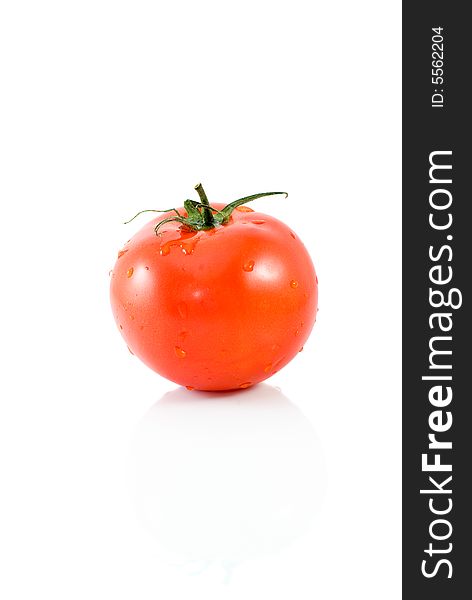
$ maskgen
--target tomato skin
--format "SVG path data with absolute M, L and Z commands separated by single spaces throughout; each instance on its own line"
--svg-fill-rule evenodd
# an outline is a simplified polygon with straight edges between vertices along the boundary
M 227 390 L 247 387 L 265 380 L 283 367 L 300 351 L 312 330 L 316 317 L 318 291 L 315 270 L 307 251 L 296 235 L 283 223 L 271 216 L 240 207 L 234 211 L 228 224 L 210 230 L 191 232 L 180 229 L 177 222 L 165 223 L 157 237 L 153 227 L 166 216 L 160 217 L 145 225 L 122 249 L 112 272 L 110 294 L 113 313 L 117 324 L 131 352 L 159 374 L 181 385 L 200 390 Z M 224 205 L 214 204 L 218 210 Z

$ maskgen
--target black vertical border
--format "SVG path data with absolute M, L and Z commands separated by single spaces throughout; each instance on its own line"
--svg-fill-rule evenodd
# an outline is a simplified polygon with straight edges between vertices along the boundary
M 469 342 L 471 331 L 470 307 L 472 268 L 472 229 L 469 223 L 472 201 L 469 178 L 472 174 L 470 97 L 472 26 L 466 15 L 467 3 L 423 1 L 403 3 L 403 76 L 402 99 L 403 121 L 403 330 L 403 489 L 403 599 L 462 599 L 472 593 L 472 543 L 471 528 L 472 494 L 468 491 L 472 480 L 472 450 L 471 385 L 468 380 L 469 372 L 472 380 L 472 348 Z M 420 494 L 420 490 L 428 486 L 428 474 L 421 471 L 421 455 L 428 451 L 428 416 L 434 408 L 428 401 L 429 382 L 422 381 L 421 377 L 428 374 L 430 329 L 428 319 L 433 310 L 429 304 L 429 270 L 432 265 L 428 255 L 430 245 L 437 247 L 447 243 L 445 232 L 434 231 L 429 225 L 429 195 L 432 190 L 428 174 L 430 153 L 436 150 L 452 150 L 453 223 L 451 228 L 453 255 L 453 285 L 463 292 L 463 306 L 453 311 L 452 374 L 453 401 L 447 409 L 453 413 L 453 426 L 442 438 L 452 440 L 453 446 L 448 455 L 443 451 L 443 461 L 448 456 L 452 462 L 452 493 L 453 507 L 448 517 L 454 529 L 449 540 L 437 543 L 438 548 L 451 542 L 453 546 L 450 554 L 428 556 L 424 551 L 432 541 L 428 529 L 435 516 L 431 514 L 428 504 L 429 497 Z M 444 27 L 444 108 L 431 108 L 431 97 L 435 87 L 432 83 L 432 27 Z M 435 577 L 425 578 L 421 571 L 422 560 L 428 559 L 428 569 L 443 556 L 452 562 L 452 578 L 448 578 L 448 568 L 443 564 Z M 438 473 L 438 479 L 444 479 L 444 473 Z

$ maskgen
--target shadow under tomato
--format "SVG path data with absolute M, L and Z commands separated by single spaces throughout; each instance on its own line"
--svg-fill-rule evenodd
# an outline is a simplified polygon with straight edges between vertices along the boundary
M 138 518 L 147 529 L 152 532 L 163 546 L 187 560 L 234 565 L 246 559 L 278 550 L 302 534 L 319 508 L 325 489 L 325 470 L 320 447 L 310 421 L 277 389 L 264 383 L 247 390 L 223 393 L 190 391 L 180 388 L 164 395 L 152 408 L 138 426 L 132 447 L 132 477 Z

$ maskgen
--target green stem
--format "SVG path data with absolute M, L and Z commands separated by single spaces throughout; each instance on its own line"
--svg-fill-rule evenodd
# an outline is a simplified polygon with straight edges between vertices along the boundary
M 177 208 L 169 209 L 165 211 L 153 210 L 147 210 L 141 211 L 128 222 L 132 221 L 135 217 L 145 212 L 176 212 L 175 216 L 170 216 L 158 222 L 154 229 L 158 236 L 161 225 L 171 222 L 179 222 L 182 228 L 189 230 L 196 231 L 207 230 L 226 225 L 229 221 L 234 210 L 240 206 L 259 198 L 275 195 L 283 195 L 287 197 L 286 192 L 266 192 L 255 194 L 241 198 L 230 203 L 220 210 L 210 205 L 207 196 L 200 182 L 195 187 L 201 201 L 189 200 L 184 200 L 184 208 L 187 214 L 186 216 L 181 215 Z
M 202 209 L 204 224 L 206 227 L 211 228 L 214 226 L 214 220 L 212 211 L 210 207 L 208 199 L 201 183 L 198 183 L 195 188 L 200 198 L 203 207 Z

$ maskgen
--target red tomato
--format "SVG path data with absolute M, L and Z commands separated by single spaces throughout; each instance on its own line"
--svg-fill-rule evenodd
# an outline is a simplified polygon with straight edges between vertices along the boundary
M 111 303 L 115 320 L 131 352 L 159 374 L 190 389 L 207 390 L 226 390 L 249 387 L 266 379 L 286 365 L 302 348 L 314 325 L 317 308 L 317 278 L 309 254 L 300 240 L 285 224 L 275 218 L 241 205 L 235 208 L 225 222 L 209 229 L 192 230 L 180 220 L 169 220 L 169 214 L 158 217 L 143 227 L 120 251 L 111 278 Z M 220 204 L 211 206 L 214 216 L 225 207 Z M 177 211 L 186 219 L 189 211 L 182 208 Z M 204 210 L 201 203 L 197 208 L 201 216 Z

